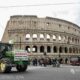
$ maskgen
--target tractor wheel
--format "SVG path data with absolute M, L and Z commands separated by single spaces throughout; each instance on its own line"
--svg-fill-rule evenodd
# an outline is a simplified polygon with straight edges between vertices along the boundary
M 2 58 L 0 61 L 0 72 L 5 73 L 9 73 L 10 72 L 12 67 L 9 65 L 11 64 L 9 59 L 6 58 Z
M 22 72 L 26 71 L 27 69 L 27 65 L 23 65 L 25 64 L 21 65 L 17 65 L 16 67 L 17 71 Z

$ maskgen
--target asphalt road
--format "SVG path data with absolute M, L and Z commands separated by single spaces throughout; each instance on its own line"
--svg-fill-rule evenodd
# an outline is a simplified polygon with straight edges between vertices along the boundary
M 38 67 L 30 66 L 29 66 L 27 71 L 25 72 L 20 72 L 20 73 L 15 70 L 17 69 L 13 68 L 11 73 L 4 73 L 6 74 L 0 73 L 0 80 L 80 80 L 80 66 L 68 66 L 64 65 L 59 68 L 54 67 L 50 66 L 44 67 L 36 66 Z

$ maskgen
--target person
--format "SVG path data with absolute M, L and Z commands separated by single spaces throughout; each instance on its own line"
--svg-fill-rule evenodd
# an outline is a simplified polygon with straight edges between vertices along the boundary
M 52 60 L 53 67 L 56 67 L 56 61 L 57 60 L 53 59 Z
M 65 59 L 65 64 L 69 63 L 68 62 L 68 58 Z
M 46 56 L 46 52 L 44 52 L 44 56 Z
M 51 65 L 52 63 L 51 58 L 48 58 L 48 64 Z
M 43 62 L 43 58 L 42 58 L 38 60 L 40 66 L 42 66 Z
M 60 62 L 58 58 L 56 61 L 56 67 L 60 67 Z
M 33 66 L 37 66 L 37 59 L 35 57 L 32 62 L 33 62 Z
M 44 57 L 43 62 L 44 67 L 48 66 L 47 65 L 47 59 L 45 58 Z
M 64 63 L 63 62 L 63 59 L 61 57 L 60 59 L 60 64 Z

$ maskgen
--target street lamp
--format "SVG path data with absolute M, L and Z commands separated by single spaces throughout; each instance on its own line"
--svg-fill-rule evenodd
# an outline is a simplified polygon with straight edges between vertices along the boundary
M 59 52 L 59 60 L 61 56 Z
M 14 40 L 9 40 L 9 44 L 13 44 L 14 42 Z
M 45 51 L 44 54 L 45 57 L 47 55 Z
M 14 40 L 9 40 L 9 44 L 11 45 L 11 51 L 13 48 Z
M 20 39 L 20 43 L 19 41 L 20 45 L 20 50 L 21 48 L 21 36 Z

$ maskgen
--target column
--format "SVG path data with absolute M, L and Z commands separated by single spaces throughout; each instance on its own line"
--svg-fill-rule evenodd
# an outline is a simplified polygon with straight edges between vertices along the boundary
M 44 52 L 47 52 L 47 45 L 45 45 L 44 48 Z
M 37 49 L 37 53 L 40 53 L 40 46 L 38 44 Z
M 30 48 L 30 52 L 33 53 L 32 51 L 33 47 L 31 44 Z
M 51 53 L 55 53 L 53 51 L 53 45 L 51 45 Z

